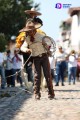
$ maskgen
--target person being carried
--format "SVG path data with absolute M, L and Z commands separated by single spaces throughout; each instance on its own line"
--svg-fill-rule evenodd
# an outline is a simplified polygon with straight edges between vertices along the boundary
M 41 14 L 41 13 L 36 11 L 35 8 L 31 8 L 31 10 L 25 10 L 25 13 L 29 15 L 31 17 L 29 18 L 33 20 L 35 24 L 42 26 L 43 24 L 42 20 L 36 16 L 42 15 Z M 29 81 L 33 82 L 33 78 L 34 78 L 33 74 L 32 65 L 33 61 L 32 57 L 31 57 L 24 67 L 25 67 L 26 71 L 26 72 L 28 75 L 28 81 Z M 16 39 L 16 47 L 19 48 L 20 48 L 25 40 L 26 36 L 26 31 L 25 33 L 23 29 L 22 29 L 19 31 L 20 33 Z M 29 58 L 30 54 L 31 53 L 27 53 L 21 52 L 23 56 L 24 60 L 25 63 L 28 58 Z M 37 32 L 45 35 L 45 34 L 42 30 L 38 29 L 37 28 Z M 25 26 L 26 28 L 27 25 L 27 21 L 28 21 L 27 19 Z

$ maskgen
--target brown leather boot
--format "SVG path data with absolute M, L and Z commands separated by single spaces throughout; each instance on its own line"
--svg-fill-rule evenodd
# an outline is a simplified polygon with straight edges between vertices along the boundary
M 53 95 L 49 94 L 48 97 L 50 100 L 54 99 L 55 95 Z
M 41 94 L 42 93 L 37 93 L 39 94 L 35 94 L 35 98 L 36 100 L 40 100 Z
M 54 90 L 50 91 L 48 91 L 48 97 L 49 99 L 53 99 L 55 97 Z

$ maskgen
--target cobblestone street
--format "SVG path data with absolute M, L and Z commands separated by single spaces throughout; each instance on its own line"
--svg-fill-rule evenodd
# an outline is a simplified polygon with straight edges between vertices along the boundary
M 0 99 L 0 120 L 80 120 L 80 82 L 77 82 L 76 85 L 68 85 L 67 81 L 65 84 L 65 86 L 61 86 L 61 85 L 57 87 L 54 86 L 55 94 L 55 99 L 51 100 L 50 101 L 47 97 L 47 92 L 46 90 L 42 90 L 41 92 L 42 98 L 41 96 L 41 100 L 36 101 L 34 98 L 34 95 L 32 95 L 23 91 L 24 90 L 20 89 L 19 90 L 15 96 L 4 98 Z

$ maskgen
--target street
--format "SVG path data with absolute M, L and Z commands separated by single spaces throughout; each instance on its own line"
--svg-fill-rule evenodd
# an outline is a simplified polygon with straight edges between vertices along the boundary
M 51 100 L 48 99 L 47 94 L 47 90 L 42 90 L 41 92 L 41 96 L 42 96 L 40 100 L 35 100 L 34 95 L 24 91 L 23 89 L 20 89 L 16 95 L 11 97 L 8 97 L 0 99 L 0 120 L 80 120 L 80 82 L 76 82 L 76 85 L 68 85 L 67 81 L 65 84 L 65 86 L 60 86 L 62 85 L 55 87 L 57 86 L 54 86 L 55 94 L 55 99 Z

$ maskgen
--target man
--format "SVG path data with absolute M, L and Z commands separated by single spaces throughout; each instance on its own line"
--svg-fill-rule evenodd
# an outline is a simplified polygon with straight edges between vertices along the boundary
M 41 95 L 40 91 L 41 77 L 41 67 L 43 68 L 43 72 L 47 83 L 48 89 L 48 98 L 52 99 L 52 97 L 53 99 L 55 95 L 54 94 L 53 86 L 51 78 L 50 67 L 49 61 L 48 57 L 47 52 L 42 43 L 42 38 L 45 36 L 37 32 L 36 28 L 37 24 L 36 26 L 30 18 L 27 22 L 27 26 L 24 28 L 23 29 L 24 32 L 26 32 L 26 37 L 25 41 L 21 47 L 21 51 L 25 52 L 26 53 L 32 53 L 34 64 L 35 69 L 34 84 L 34 89 L 35 97 L 36 99 L 40 99 Z

